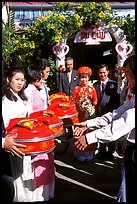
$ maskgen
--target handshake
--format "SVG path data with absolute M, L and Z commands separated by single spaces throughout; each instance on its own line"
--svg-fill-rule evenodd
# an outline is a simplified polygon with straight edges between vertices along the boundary
M 86 133 L 90 132 L 89 131 L 89 127 L 88 129 L 87 124 L 85 120 L 84 122 L 78 123 L 75 124 L 74 129 L 74 148 L 82 151 L 87 151 L 89 150 L 87 149 L 91 149 L 91 145 L 92 145 L 93 148 L 93 145 L 94 144 L 89 145 L 87 142 L 86 135 Z M 90 146 L 90 148 L 88 147 Z

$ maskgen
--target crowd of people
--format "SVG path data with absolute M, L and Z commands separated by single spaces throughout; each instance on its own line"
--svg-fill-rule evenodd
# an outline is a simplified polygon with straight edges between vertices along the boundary
M 126 137 L 123 152 L 124 157 L 122 167 L 122 180 L 117 200 L 118 202 L 133 201 L 135 197 L 135 191 L 132 187 L 135 183 L 135 56 L 127 58 L 124 64 L 126 76 L 129 84 L 130 84 L 124 104 L 120 106 L 120 96 L 117 90 L 119 85 L 116 81 L 109 79 L 109 67 L 105 64 L 100 64 L 97 71 L 100 79 L 91 85 L 90 78 L 92 74 L 92 68 L 85 66 L 79 67 L 77 70 L 73 69 L 74 65 L 74 60 L 70 57 L 66 57 L 65 62 L 66 71 L 59 73 L 56 76 L 58 92 L 63 92 L 75 102 L 75 106 L 78 112 L 78 116 L 79 122 L 71 126 L 65 126 L 67 135 L 66 139 L 73 139 L 73 154 L 74 158 L 82 162 L 92 160 L 95 156 L 95 151 L 98 149 L 97 159 L 108 159 L 112 161 L 114 158 L 113 153 L 115 150 L 115 142 L 122 137 Z M 31 113 L 42 110 L 46 110 L 49 105 L 49 89 L 46 84 L 50 71 L 50 64 L 47 59 L 41 58 L 38 63 L 30 64 L 25 72 L 22 64 L 15 62 L 7 70 L 3 70 L 2 101 L 2 147 L 1 154 L 4 165 L 1 169 L 1 175 L 0 179 L 4 186 L 1 192 L 2 200 L 17 202 L 26 202 L 47 201 L 55 196 L 55 174 L 54 151 L 34 156 L 27 156 L 17 148 L 26 148 L 26 146 L 15 142 L 16 135 L 7 135 L 6 129 L 9 124 L 11 119 L 16 118 L 26 117 Z M 9 196 L 6 195 L 9 188 Z
M 116 109 L 112 111 L 92 119 L 87 120 L 83 122 L 76 124 L 74 134 L 77 139 L 75 144 L 78 149 L 83 150 L 90 144 L 98 142 L 98 141 L 106 144 L 110 142 L 115 141 L 122 137 L 125 137 L 126 141 L 123 152 L 124 158 L 123 157 L 122 176 L 122 181 L 119 193 L 118 194 L 118 202 L 130 202 L 135 200 L 135 55 L 127 59 L 124 64 L 127 79 L 130 84 L 130 89 L 126 99 L 125 103 Z M 85 130 L 92 128 L 92 132 L 86 134 Z

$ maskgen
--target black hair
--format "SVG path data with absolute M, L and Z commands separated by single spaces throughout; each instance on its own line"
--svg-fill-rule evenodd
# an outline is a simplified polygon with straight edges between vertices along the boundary
M 14 68 L 15 69 L 16 68 L 23 69 L 24 67 L 22 62 L 14 60 L 14 61 L 11 62 L 9 66 L 10 67 Z
M 6 71 L 5 69 L 4 77 L 5 81 L 4 79 L 2 90 L 2 93 L 3 97 L 5 95 L 8 99 L 12 101 L 16 101 L 18 100 L 17 98 L 11 90 L 10 84 L 8 83 L 6 79 L 8 78 L 9 82 L 12 80 L 13 76 L 17 73 L 22 73 L 24 76 L 25 78 L 25 73 L 24 69 L 12 67 L 8 68 Z M 24 92 L 24 88 L 22 88 L 18 93 L 18 94 L 22 100 L 27 100 L 27 98 Z
M 133 74 L 135 75 L 135 55 L 133 55 L 129 57 L 124 61 L 123 67 L 126 67 L 127 65 L 128 63 L 130 68 L 131 69 Z M 132 93 L 135 93 L 135 87 L 132 87 Z
M 97 70 L 99 71 L 101 69 L 105 67 L 106 67 L 106 70 L 109 70 L 109 68 L 107 64 L 102 63 L 102 64 L 99 65 Z
M 135 55 L 133 55 L 129 57 L 124 61 L 123 67 L 124 67 L 128 66 L 126 65 L 129 64 L 131 71 L 132 69 L 133 74 L 135 74 Z
M 39 66 L 41 70 L 43 70 L 47 67 L 50 67 L 51 65 L 47 59 L 43 58 L 39 60 Z
M 41 70 L 37 64 L 30 64 L 27 69 L 27 84 L 34 82 L 36 82 L 38 79 L 40 81 L 42 77 L 42 71 Z

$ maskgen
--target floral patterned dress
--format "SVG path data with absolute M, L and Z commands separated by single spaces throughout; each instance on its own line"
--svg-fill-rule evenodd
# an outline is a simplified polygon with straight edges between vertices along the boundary
M 95 117 L 95 106 L 96 106 L 98 101 L 97 96 L 96 90 L 95 90 L 94 86 L 85 85 L 82 85 L 75 87 L 72 94 L 72 97 L 75 102 L 78 113 L 79 122 L 81 122 L 89 119 Z M 93 159 L 95 155 L 95 151 L 97 148 L 97 144 L 91 144 L 93 145 L 88 145 L 88 146 L 84 152 L 77 149 L 76 149 L 75 145 L 74 148 L 73 153 L 75 158 L 80 161 L 88 161 Z M 76 140 L 74 137 L 74 141 Z
M 97 98 L 97 94 L 95 89 L 94 86 L 88 86 L 90 85 L 84 86 L 86 85 L 82 85 L 75 87 L 72 94 L 72 97 L 76 104 L 76 108 L 78 112 L 79 122 L 84 121 L 91 118 L 95 116 L 95 106 L 96 106 L 98 101 Z

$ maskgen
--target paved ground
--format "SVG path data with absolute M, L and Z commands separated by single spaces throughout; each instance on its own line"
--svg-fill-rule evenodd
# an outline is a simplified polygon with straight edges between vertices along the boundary
M 104 202 L 115 203 L 120 183 L 121 165 L 122 159 L 121 155 L 115 154 L 115 160 L 112 162 L 105 160 L 101 160 L 101 161 L 96 158 L 94 160 L 87 162 L 79 162 L 73 158 L 72 149 L 72 143 L 70 140 L 67 152 L 59 153 L 67 148 L 67 143 L 57 143 L 55 151 L 55 157 L 56 177 L 55 194 L 55 198 L 49 200 L 48 202 L 100 202 L 100 203 Z

